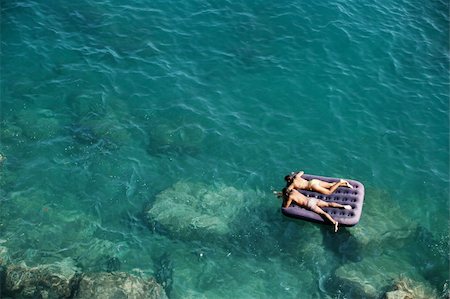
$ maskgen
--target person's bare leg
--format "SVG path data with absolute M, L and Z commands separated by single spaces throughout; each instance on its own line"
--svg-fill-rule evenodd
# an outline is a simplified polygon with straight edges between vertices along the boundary
M 335 192 L 335 190 L 341 185 L 339 184 L 335 184 L 330 187 L 330 189 L 328 189 L 324 187 L 321 186 L 321 184 L 316 184 L 312 186 L 313 191 L 314 191 L 327 195 L 329 195 Z
M 338 203 L 332 202 L 326 202 L 327 205 L 325 206 L 337 208 L 342 208 L 347 210 L 351 210 L 352 208 L 352 206 L 350 205 L 343 205 Z
M 339 223 L 331 217 L 328 213 L 323 210 L 318 206 L 317 206 L 312 210 L 315 212 L 320 215 L 322 215 L 326 217 L 334 226 L 334 231 L 337 232 Z
M 338 183 L 340 182 L 335 182 L 331 183 L 323 181 L 320 181 L 320 186 L 325 188 L 329 189 L 337 183 Z

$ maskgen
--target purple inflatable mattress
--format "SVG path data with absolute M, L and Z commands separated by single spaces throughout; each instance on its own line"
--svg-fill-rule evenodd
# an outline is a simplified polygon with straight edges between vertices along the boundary
M 339 187 L 332 195 L 325 195 L 317 192 L 305 190 L 298 190 L 304 195 L 308 197 L 314 197 L 326 201 L 335 202 L 346 205 L 347 204 L 352 206 L 352 210 L 348 210 L 336 208 L 323 208 L 323 210 L 330 214 L 332 218 L 339 222 L 339 226 L 353 226 L 359 222 L 361 216 L 364 198 L 364 187 L 362 183 L 354 180 L 346 179 L 353 187 L 353 189 L 346 187 Z M 323 218 L 317 214 L 313 212 L 300 207 L 293 202 L 288 208 L 281 208 L 282 213 L 286 216 L 313 222 L 327 224 L 331 224 L 328 220 Z M 328 182 L 335 182 L 340 180 L 338 178 L 334 178 L 311 175 L 304 174 L 302 177 L 308 180 L 317 179 Z

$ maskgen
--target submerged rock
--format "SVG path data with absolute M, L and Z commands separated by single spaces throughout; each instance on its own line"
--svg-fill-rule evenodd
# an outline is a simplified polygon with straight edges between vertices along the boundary
M 80 123 L 81 127 L 83 127 L 92 131 L 91 133 L 98 141 L 99 145 L 105 148 L 112 150 L 116 149 L 123 145 L 129 144 L 132 142 L 132 138 L 130 134 L 127 129 L 127 125 L 121 121 L 122 120 L 113 114 L 109 114 L 103 117 L 97 117 L 89 119 L 83 119 Z
M 6 264 L 6 260 L 0 259 L 0 298 L 6 297 L 17 298 L 77 298 L 81 299 L 102 298 L 109 299 L 113 298 L 118 299 L 122 298 L 131 299 L 166 299 L 167 297 L 163 287 L 156 282 L 154 278 L 145 278 L 122 272 L 117 272 L 111 273 L 101 272 L 86 274 L 81 273 L 80 269 L 76 267 L 72 259 L 67 258 L 62 261 L 50 264 L 45 264 L 34 267 L 30 267 L 25 264 Z M 2 250 L 2 255 L 7 251 Z
M 86 244 L 85 240 L 92 240 L 92 236 L 98 226 L 89 215 L 83 214 L 73 210 L 64 209 L 61 205 L 51 203 L 48 194 L 45 190 L 29 190 L 31 191 L 16 192 L 12 194 L 9 200 L 2 204 L 0 215 L 6 214 L 8 221 L 3 224 L 3 238 L 8 239 L 8 247 L 16 249 L 15 254 L 22 257 L 26 262 L 35 260 L 34 253 L 40 251 L 50 253 L 49 255 L 40 255 L 39 258 L 45 259 L 45 262 L 54 262 L 50 256 L 59 257 L 60 256 L 57 252 L 63 248 L 72 248 L 74 243 L 81 243 Z M 22 222 L 24 218 L 30 225 L 24 226 Z M 70 196 L 70 194 L 65 194 L 64 197 Z M 73 250 L 77 252 L 79 248 Z
M 171 124 L 159 124 L 151 129 L 149 133 L 149 143 L 146 151 L 151 155 L 197 155 L 201 150 L 201 146 L 204 136 L 203 129 L 197 125 L 190 125 L 184 123 L 178 127 L 176 124 L 169 123 Z
M 51 110 L 45 109 L 40 109 L 38 110 L 23 110 L 18 113 L 17 117 L 17 121 L 24 135 L 30 139 L 35 140 L 41 140 L 51 138 L 56 136 L 60 129 L 60 125 L 59 121 L 56 116 Z
M 74 124 L 69 127 L 70 132 L 72 136 L 75 141 L 81 144 L 87 145 L 91 145 L 97 143 L 99 140 L 99 138 L 95 133 L 92 128 L 84 126 L 78 124 Z
M 408 237 L 411 231 L 415 229 L 417 225 L 409 219 L 409 216 L 404 214 L 398 205 L 393 204 L 386 208 L 386 202 L 396 202 L 391 200 L 388 192 L 384 190 L 366 189 L 366 198 L 370 198 L 370 201 L 366 200 L 362 216 L 359 224 L 349 230 L 352 235 L 357 241 L 359 245 L 365 250 L 373 251 L 377 251 L 382 243 L 388 238 L 394 238 L 398 241 Z
M 0 245 L 0 266 L 5 265 L 9 262 L 9 260 L 8 251 L 6 247 Z M 3 243 L 4 240 L 0 240 L 0 244 Z
M 11 171 L 8 167 L 7 158 L 6 156 L 0 153 L 0 202 L 7 199 L 6 194 L 12 190 L 14 189 L 15 185 L 17 182 L 17 176 L 16 172 Z
M 148 298 L 157 299 L 165 299 L 167 297 L 163 289 L 154 279 L 150 278 L 146 279 L 122 272 L 108 273 L 101 272 L 101 273 L 84 274 L 79 284 L 79 288 L 74 298 L 83 299 L 89 299 L 93 298 L 102 299 L 122 299 L 144 299 Z
M 100 239 L 101 238 L 90 237 L 90 241 L 80 245 L 80 249 L 77 251 L 77 255 L 74 258 L 77 263 L 84 271 L 91 272 L 112 272 L 120 270 L 121 264 L 119 258 L 114 255 L 117 244 L 108 240 Z
M 101 150 L 117 150 L 120 146 L 131 143 L 131 138 L 125 127 L 120 124 L 119 120 L 114 119 L 114 115 L 110 117 L 87 119 L 79 123 L 75 123 L 68 127 L 69 132 L 76 143 L 83 146 L 93 146 L 97 147 Z
M 408 299 L 412 298 L 417 299 L 430 299 L 439 298 L 436 292 L 428 286 L 424 284 L 417 282 L 405 277 L 402 277 L 393 282 L 394 283 L 391 291 L 386 292 L 385 299 Z
M 91 96 L 78 94 L 71 94 L 67 96 L 67 102 L 66 104 L 70 107 L 72 112 L 77 116 L 81 118 L 87 115 L 103 115 L 106 111 L 106 104 L 102 98 L 100 97 Z
M 379 298 L 384 295 L 384 291 L 389 288 L 391 282 L 403 274 L 409 275 L 413 279 L 423 284 L 431 283 L 437 286 L 445 281 L 440 273 L 448 273 L 448 270 L 441 270 L 440 265 L 448 265 L 448 260 L 432 258 L 437 255 L 428 246 L 436 243 L 427 231 L 409 218 L 398 206 L 393 205 L 386 209 L 384 202 L 389 195 L 381 190 L 367 190 L 372 201 L 368 201 L 360 223 L 356 226 L 348 230 L 349 236 L 348 241 L 340 240 L 336 243 L 328 243 L 337 255 L 342 255 L 348 252 L 352 254 L 346 258 L 354 263 L 347 263 L 337 268 L 334 274 L 337 288 L 341 290 L 349 297 Z
M 366 258 L 357 263 L 348 263 L 338 268 L 335 272 L 335 278 L 338 284 L 340 284 L 342 288 L 348 291 L 352 297 L 379 298 L 382 293 L 390 284 L 394 280 L 398 278 L 401 273 L 409 273 L 409 275 L 415 275 L 414 279 L 423 283 L 425 283 L 418 274 L 417 276 L 415 267 L 409 263 L 404 259 L 393 259 L 391 256 L 385 255 Z
M 42 265 L 35 267 L 29 267 L 24 264 L 18 265 L 11 265 L 7 266 L 4 272 L 4 290 L 1 291 L 7 296 L 15 298 L 71 298 L 78 285 L 80 274 L 79 270 L 70 258 L 68 258 L 56 263 Z
M 165 253 L 163 255 L 153 261 L 156 267 L 156 269 L 154 275 L 156 280 L 164 289 L 167 295 L 170 296 L 171 290 L 172 290 L 173 278 L 173 264 L 171 259 L 170 258 L 169 254 Z
M 1 122 L 0 127 L 0 135 L 2 139 L 3 142 L 7 142 L 16 141 L 22 139 L 22 130 L 21 128 L 10 121 L 5 120 Z
M 392 278 L 402 273 L 416 273 L 438 290 L 446 283 L 448 283 L 449 272 L 448 267 L 449 262 L 448 251 L 448 238 L 441 239 L 437 236 L 434 236 L 431 232 L 419 225 L 414 226 L 410 225 L 405 227 L 386 232 L 377 237 L 373 237 L 371 241 L 364 245 L 365 258 L 369 257 L 374 259 L 380 256 L 388 256 L 392 263 L 399 266 L 397 269 L 389 267 L 386 269 L 391 269 L 391 273 L 383 271 Z
M 74 121 L 69 127 L 69 132 L 72 136 L 75 142 L 81 145 L 94 145 L 103 151 L 109 151 L 116 150 L 123 145 L 127 145 L 133 141 L 132 137 L 128 129 L 129 125 L 127 120 L 130 116 L 125 102 L 120 99 L 110 97 L 100 98 L 88 96 L 72 95 L 68 99 L 75 116 Z
M 338 268 L 335 272 L 336 280 L 341 289 L 349 290 L 350 294 L 345 294 L 354 297 L 379 298 L 385 289 L 389 289 L 392 281 L 397 281 L 403 286 L 408 286 L 412 283 L 406 282 L 398 278 L 402 275 L 406 275 L 415 281 L 414 285 L 418 285 L 422 289 L 438 290 L 445 289 L 448 284 L 448 243 L 434 236 L 431 232 L 420 226 L 413 227 L 409 226 L 386 232 L 379 236 L 373 237 L 363 246 L 365 255 L 359 262 L 346 264 Z M 406 294 L 404 289 L 397 288 L 389 295 L 393 298 L 401 298 Z M 423 298 L 414 296 L 404 298 Z M 430 295 L 432 292 L 427 291 Z
M 121 267 L 121 263 L 119 258 L 115 257 L 109 257 L 106 262 L 107 273 L 108 272 L 110 272 L 119 271 Z
M 232 187 L 228 187 L 223 185 L 215 186 L 209 186 L 199 183 L 178 182 L 171 187 L 163 191 L 157 195 L 154 202 L 146 211 L 146 217 L 150 227 L 168 234 L 176 238 L 187 240 L 204 240 L 211 239 L 216 240 L 231 233 L 234 221 L 239 217 L 239 212 L 245 205 L 244 197 L 245 193 Z

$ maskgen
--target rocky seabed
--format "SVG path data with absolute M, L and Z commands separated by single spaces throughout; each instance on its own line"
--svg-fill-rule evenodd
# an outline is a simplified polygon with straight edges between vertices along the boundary
M 118 299 L 123 298 L 136 299 L 140 298 L 157 299 L 163 299 L 167 298 L 166 294 L 163 288 L 151 277 L 145 278 L 122 272 L 108 272 L 86 273 L 81 272 L 75 265 L 72 259 L 67 258 L 57 263 L 41 265 L 34 267 L 30 267 L 25 264 L 8 264 L 5 258 L 1 260 L 0 279 L 0 298 L 39 298 L 46 299 L 61 298 L 92 299 L 90 298 L 108 299 L 113 298 Z M 2 251 L 5 252 L 4 246 Z

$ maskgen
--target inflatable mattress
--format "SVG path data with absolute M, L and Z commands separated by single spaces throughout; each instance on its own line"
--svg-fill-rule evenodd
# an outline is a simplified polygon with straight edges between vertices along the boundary
M 329 195 L 325 195 L 317 192 L 306 190 L 298 190 L 304 195 L 308 197 L 314 197 L 326 201 L 339 203 L 345 205 L 351 205 L 353 210 L 348 210 L 337 208 L 323 208 L 323 210 L 330 214 L 332 218 L 339 222 L 339 226 L 355 226 L 359 221 L 361 216 L 364 199 L 364 187 L 362 183 L 354 180 L 346 179 L 354 188 L 340 187 L 333 193 Z M 298 206 L 293 202 L 288 208 L 281 208 L 282 213 L 286 216 L 313 222 L 327 224 L 331 224 L 328 220 L 311 211 Z M 337 178 L 325 177 L 305 174 L 301 177 L 308 180 L 317 179 L 328 182 L 335 182 L 340 180 Z

